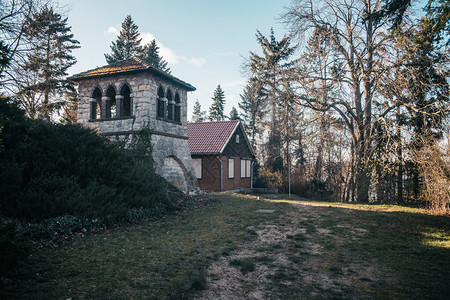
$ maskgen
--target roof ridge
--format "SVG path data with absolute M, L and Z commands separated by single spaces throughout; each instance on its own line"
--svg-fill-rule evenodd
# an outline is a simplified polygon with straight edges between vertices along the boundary
M 204 123 L 202 124 L 211 123 L 217 123 L 232 122 L 239 122 L 242 120 L 223 120 L 221 121 L 212 121 L 196 122 L 188 122 L 188 124 L 199 124 Z

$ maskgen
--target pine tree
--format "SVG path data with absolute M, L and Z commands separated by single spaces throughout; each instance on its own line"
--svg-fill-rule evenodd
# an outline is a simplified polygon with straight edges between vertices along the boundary
M 259 82 L 263 83 L 267 91 L 268 100 L 270 100 L 271 106 L 271 127 L 278 127 L 277 111 L 276 107 L 280 97 L 280 91 L 279 87 L 285 83 L 283 82 L 290 79 L 294 70 L 291 58 L 295 51 L 296 47 L 291 47 L 291 37 L 285 36 L 279 41 L 276 40 L 273 28 L 271 28 L 271 33 L 268 39 L 257 30 L 256 38 L 264 55 L 260 56 L 253 52 L 250 52 L 248 67 L 253 76 L 258 79 Z
M 240 96 L 241 100 L 238 105 L 242 112 L 242 118 L 245 128 L 248 133 L 253 147 L 257 146 L 256 145 L 256 137 L 262 133 L 263 123 L 265 118 L 268 113 L 267 105 L 268 105 L 267 91 L 259 81 L 253 78 L 248 81 L 248 82 Z
M 240 120 L 240 119 L 237 109 L 233 106 L 230 112 L 230 116 L 229 119 L 232 120 Z
M 201 110 L 201 106 L 198 100 L 197 100 L 194 105 L 193 109 L 192 118 L 192 122 L 204 122 L 206 118 L 206 112 Z
M 65 92 L 73 88 L 73 84 L 66 80 L 67 70 L 76 63 L 75 57 L 71 54 L 72 50 L 79 48 L 79 42 L 73 38 L 71 31 L 71 27 L 67 25 L 67 18 L 63 18 L 60 14 L 54 11 L 52 7 L 44 6 L 40 11 L 33 14 L 27 20 L 24 25 L 24 34 L 32 48 L 26 55 L 26 60 L 22 67 L 24 75 L 28 79 L 19 89 L 18 98 L 22 105 L 27 105 L 31 100 L 38 101 L 32 103 L 34 110 L 35 116 L 41 115 L 45 118 L 49 119 L 52 112 L 64 103 L 63 97 Z
M 154 38 L 150 43 L 145 45 L 140 56 L 138 57 L 144 62 L 148 64 L 169 74 L 171 73 L 170 68 L 166 66 L 168 64 L 159 54 L 159 47 L 156 42 Z
M 224 92 L 219 84 L 216 89 L 215 88 L 213 99 L 212 97 L 213 102 L 209 110 L 209 117 L 208 117 L 210 121 L 223 121 L 224 119 L 224 115 L 225 97 Z
M 111 48 L 112 52 L 111 54 L 104 54 L 106 60 L 108 64 L 129 59 L 135 56 L 140 56 L 142 52 L 142 46 L 140 46 L 141 40 L 139 37 L 138 26 L 135 24 L 130 15 L 127 16 L 122 24 L 122 27 L 116 42 L 112 42 Z

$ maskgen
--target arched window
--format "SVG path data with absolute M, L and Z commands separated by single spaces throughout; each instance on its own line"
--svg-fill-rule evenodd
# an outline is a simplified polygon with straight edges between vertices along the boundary
M 177 122 L 181 122 L 181 104 L 180 97 L 178 93 L 179 92 L 176 92 L 175 97 L 175 116 L 174 120 Z
M 174 115 L 175 101 L 173 99 L 172 93 L 170 89 L 169 88 L 167 92 L 168 108 L 167 119 L 172 120 L 174 120 Z
M 114 87 L 110 85 L 107 90 L 106 93 L 106 98 L 107 96 L 106 103 L 106 111 L 105 118 L 109 118 L 117 116 L 116 115 L 116 91 Z
M 120 106 L 119 112 L 118 116 L 130 116 L 133 114 L 132 113 L 131 92 L 129 87 L 127 84 L 123 85 L 121 89 L 120 94 L 123 98 L 120 100 L 122 100 L 120 104 L 118 102 L 118 106 Z
M 166 117 L 165 116 L 165 109 L 166 111 L 165 105 L 167 100 L 164 96 L 164 91 L 162 87 L 163 86 L 159 86 L 157 93 L 158 98 L 157 101 L 157 117 L 162 118 Z
M 101 115 L 102 101 L 102 95 L 101 91 L 99 87 L 96 87 L 93 92 L 90 104 L 90 118 L 93 119 L 100 119 Z

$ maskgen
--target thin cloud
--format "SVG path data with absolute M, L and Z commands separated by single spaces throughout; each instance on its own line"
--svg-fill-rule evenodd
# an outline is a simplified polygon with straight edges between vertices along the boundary
M 194 57 L 188 58 L 185 56 L 176 54 L 173 50 L 169 48 L 164 46 L 164 44 L 157 40 L 153 34 L 147 32 L 141 34 L 142 42 L 143 45 L 150 43 L 154 38 L 158 45 L 160 55 L 170 64 L 174 65 L 179 63 L 184 62 L 196 67 L 200 67 L 206 64 L 206 60 L 202 57 Z
M 119 35 L 120 31 L 115 27 L 114 26 L 110 26 L 105 32 L 105 35 L 110 36 L 115 36 Z

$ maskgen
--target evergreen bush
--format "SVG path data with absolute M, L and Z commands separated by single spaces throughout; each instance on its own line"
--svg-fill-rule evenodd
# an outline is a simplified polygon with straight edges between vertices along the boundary
M 105 223 L 112 223 L 131 218 L 129 210 L 140 211 L 166 212 L 177 208 L 177 199 L 184 197 L 183 193 L 167 193 L 172 189 L 167 182 L 154 172 L 151 150 L 150 131 L 146 128 L 132 139 L 129 151 L 98 135 L 93 131 L 75 124 L 59 125 L 44 121 L 27 119 L 23 112 L 7 99 L 0 99 L 0 139 L 1 143 L 0 162 L 0 211 L 6 216 L 28 222 L 39 222 L 46 219 L 69 215 L 82 219 L 101 219 Z

